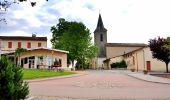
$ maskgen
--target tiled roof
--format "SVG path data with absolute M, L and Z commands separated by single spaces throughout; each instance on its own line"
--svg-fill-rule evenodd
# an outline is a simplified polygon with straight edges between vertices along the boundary
M 37 50 L 48 50 L 60 52 L 67 53 L 69 53 L 69 51 L 62 50 L 49 48 L 43 47 L 37 47 L 39 48 L 27 49 L 28 51 Z
M 47 41 L 47 37 L 34 37 L 20 36 L 0 36 L 0 39 L 5 40 L 27 40 L 40 41 Z
M 147 45 L 148 44 L 140 43 L 108 43 L 107 42 L 106 47 L 146 47 Z

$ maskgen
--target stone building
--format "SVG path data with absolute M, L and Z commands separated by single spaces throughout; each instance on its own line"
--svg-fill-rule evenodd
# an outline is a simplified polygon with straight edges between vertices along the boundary
M 47 48 L 47 37 L 38 37 L 34 35 L 30 36 L 0 36 L 0 56 L 4 55 L 8 56 L 9 59 L 14 62 L 21 65 L 23 68 L 38 69 L 45 69 L 53 67 L 58 67 L 68 70 L 70 69 L 67 66 L 67 55 L 69 52 L 67 51 L 56 49 Z M 20 53 L 20 57 L 16 57 L 15 50 L 18 48 L 23 48 L 28 50 L 24 52 L 22 52 Z
M 110 69 L 110 67 L 104 65 L 104 61 L 108 60 L 107 59 L 115 57 L 132 51 L 146 46 L 146 44 L 142 43 L 107 43 L 107 30 L 104 26 L 102 19 L 101 14 L 99 14 L 97 25 L 97 26 L 94 32 L 94 43 L 97 45 L 98 49 L 98 53 L 97 57 L 93 60 L 92 68 L 96 69 L 99 68 Z

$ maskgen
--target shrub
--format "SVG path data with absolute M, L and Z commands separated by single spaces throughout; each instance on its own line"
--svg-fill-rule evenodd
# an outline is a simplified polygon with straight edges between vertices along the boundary
M 23 81 L 22 76 L 23 78 L 23 75 L 21 67 L 17 66 L 17 65 L 10 62 L 6 57 L 2 57 L 0 60 L 0 99 L 3 100 L 16 100 L 25 99 L 28 94 L 29 94 L 28 85 L 27 83 Z
M 146 74 L 148 73 L 148 70 L 143 70 L 143 73 Z
M 116 62 L 111 64 L 111 68 L 127 68 L 127 65 L 125 61 L 123 60 L 120 62 Z

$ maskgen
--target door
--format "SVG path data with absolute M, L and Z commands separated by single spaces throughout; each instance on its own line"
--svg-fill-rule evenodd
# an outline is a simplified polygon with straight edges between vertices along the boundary
M 34 68 L 34 62 L 35 58 L 36 57 L 33 56 L 29 57 L 29 61 L 28 59 L 29 63 L 29 68 Z
M 150 71 L 151 69 L 151 65 L 150 61 L 148 61 L 146 62 L 147 66 L 147 71 Z

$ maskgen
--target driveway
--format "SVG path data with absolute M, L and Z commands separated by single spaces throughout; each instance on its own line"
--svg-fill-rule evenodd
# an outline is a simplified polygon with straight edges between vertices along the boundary
M 29 83 L 30 91 L 30 95 L 35 97 L 36 96 L 45 98 L 47 96 L 51 97 L 51 98 L 59 100 L 62 98 L 62 99 L 67 100 L 78 99 L 92 99 L 99 100 L 97 99 L 106 100 L 135 100 L 153 100 L 151 99 L 158 100 L 162 100 L 162 99 L 166 100 L 170 100 L 170 85 L 166 84 L 153 83 L 144 81 L 128 76 L 123 72 L 125 71 L 105 70 L 90 70 L 92 71 L 87 71 L 88 74 L 83 76 L 67 78 L 50 80 L 35 82 L 31 82 Z M 56 99 L 59 98 L 60 98 L 60 99 Z

